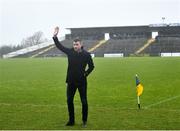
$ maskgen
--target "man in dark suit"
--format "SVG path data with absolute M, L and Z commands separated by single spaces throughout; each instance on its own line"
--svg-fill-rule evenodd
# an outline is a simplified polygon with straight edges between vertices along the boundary
M 67 48 L 62 45 L 59 41 L 57 37 L 59 31 L 59 27 L 56 27 L 54 31 L 53 39 L 55 43 L 56 47 L 66 54 L 68 58 L 68 65 L 66 81 L 67 85 L 67 100 L 69 116 L 69 120 L 66 125 L 69 126 L 73 126 L 75 123 L 74 110 L 74 106 L 73 101 L 76 90 L 77 89 L 78 89 L 80 96 L 82 104 L 82 116 L 83 126 L 86 126 L 87 122 L 88 112 L 87 91 L 87 76 L 91 73 L 94 68 L 93 60 L 92 59 L 90 53 L 89 53 L 82 48 L 82 44 L 80 39 L 75 39 L 73 42 L 73 48 Z M 88 68 L 86 71 L 86 67 L 88 64 Z

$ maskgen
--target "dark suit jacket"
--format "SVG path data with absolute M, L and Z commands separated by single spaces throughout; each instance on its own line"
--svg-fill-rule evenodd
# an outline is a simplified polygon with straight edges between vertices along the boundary
M 71 83 L 82 84 L 87 83 L 87 81 L 86 77 L 91 73 L 94 68 L 94 64 L 91 56 L 90 53 L 82 49 L 82 51 L 81 52 L 77 52 L 72 48 L 67 48 L 62 45 L 59 41 L 57 37 L 53 37 L 53 39 L 55 43 L 56 47 L 66 54 L 68 58 L 68 65 L 66 81 L 67 83 Z M 88 64 L 88 68 L 86 71 L 86 67 Z

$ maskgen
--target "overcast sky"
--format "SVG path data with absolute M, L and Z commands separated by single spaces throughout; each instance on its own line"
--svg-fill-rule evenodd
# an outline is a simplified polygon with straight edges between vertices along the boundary
M 167 23 L 180 23 L 180 0 L 0 0 L 0 46 L 5 45 L 16 45 L 21 43 L 22 39 L 32 35 L 34 32 L 41 31 L 43 32 L 46 38 L 51 39 L 53 28 L 57 25 L 59 25 L 61 30 L 61 36 L 66 32 L 65 28 L 76 27 L 87 27 L 118 26 L 141 25 L 146 25 L 158 23 L 162 23 L 162 17 L 166 18 L 164 22 Z

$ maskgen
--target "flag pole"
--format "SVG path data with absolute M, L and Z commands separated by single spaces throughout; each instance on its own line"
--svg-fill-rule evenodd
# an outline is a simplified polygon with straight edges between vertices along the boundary
M 139 110 L 140 108 L 140 98 L 138 94 L 137 96 L 137 101 Z M 138 75 L 137 74 L 135 75 L 136 79 L 138 79 Z M 137 81 L 136 80 L 136 82 L 137 82 Z
M 138 107 L 140 110 L 140 100 L 139 96 L 137 96 Z

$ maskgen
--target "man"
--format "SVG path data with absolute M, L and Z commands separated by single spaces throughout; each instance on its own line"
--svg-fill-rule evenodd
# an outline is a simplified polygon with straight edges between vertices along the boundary
M 80 94 L 80 95 L 82 106 L 82 116 L 83 126 L 86 126 L 87 122 L 88 112 L 87 93 L 87 76 L 91 73 L 94 68 L 93 60 L 92 59 L 90 53 L 89 53 L 82 48 L 82 44 L 80 39 L 75 39 L 73 43 L 73 47 L 72 49 L 64 47 L 58 40 L 57 36 L 59 31 L 59 27 L 56 27 L 54 31 L 54 34 L 53 39 L 55 43 L 56 47 L 66 54 L 68 58 L 68 65 L 66 81 L 67 85 L 67 101 L 69 116 L 69 120 L 66 125 L 67 126 L 73 126 L 75 123 L 74 111 L 74 107 L 73 100 L 77 87 Z M 86 67 L 88 64 L 88 68 L 86 71 Z

